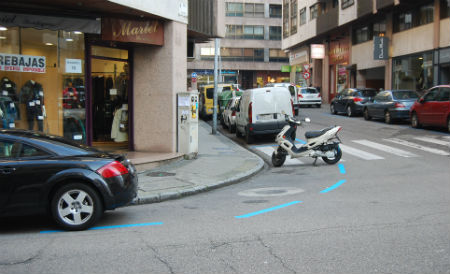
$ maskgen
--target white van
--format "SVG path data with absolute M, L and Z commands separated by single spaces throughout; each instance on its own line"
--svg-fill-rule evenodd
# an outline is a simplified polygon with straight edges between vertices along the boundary
M 246 142 L 251 143 L 255 135 L 278 134 L 286 124 L 285 117 L 282 113 L 292 116 L 294 111 L 291 95 L 288 89 L 281 87 L 263 87 L 244 91 L 236 108 L 236 134 L 238 137 L 245 136 Z
M 298 111 L 300 106 L 300 102 L 298 101 L 299 95 L 299 89 L 294 85 L 290 83 L 269 83 L 265 86 L 268 87 L 284 87 L 288 89 L 291 95 L 291 99 L 293 100 L 294 107 L 294 111 L 295 115 L 298 115 Z

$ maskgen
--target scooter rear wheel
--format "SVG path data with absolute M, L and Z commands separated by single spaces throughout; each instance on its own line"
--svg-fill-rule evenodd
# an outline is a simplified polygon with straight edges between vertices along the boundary
M 274 167 L 279 167 L 283 165 L 286 159 L 286 154 L 279 150 L 282 150 L 279 148 L 277 153 L 274 151 L 272 155 L 272 163 Z
M 338 145 L 334 148 L 335 156 L 334 158 L 322 157 L 323 161 L 330 165 L 339 162 L 342 156 L 342 152 L 339 146 Z

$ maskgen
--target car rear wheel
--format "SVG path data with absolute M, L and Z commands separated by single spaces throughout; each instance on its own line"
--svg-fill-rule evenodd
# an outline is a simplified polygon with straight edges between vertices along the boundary
M 354 116 L 353 115 L 353 114 L 351 106 L 347 106 L 346 112 L 348 117 Z
M 411 126 L 414 128 L 420 128 L 421 126 L 418 119 L 417 113 L 413 113 L 411 117 Z
M 364 111 L 364 119 L 367 120 L 371 120 L 371 116 L 370 116 L 367 108 L 365 108 Z
M 250 144 L 254 142 L 254 137 L 251 135 L 249 130 L 247 129 L 246 128 L 245 136 L 245 140 L 247 144 Z
M 236 126 L 231 124 L 231 122 L 232 121 L 228 120 L 229 128 L 230 133 L 234 133 L 236 130 Z
M 389 111 L 386 111 L 384 117 L 385 122 L 386 124 L 390 124 L 392 123 L 392 119 Z
M 337 112 L 335 108 L 334 104 L 331 104 L 330 106 L 330 110 L 332 114 L 337 114 Z
M 73 231 L 86 229 L 94 225 L 101 216 L 103 212 L 103 206 L 100 198 L 96 191 L 91 187 L 85 184 L 79 183 L 73 183 L 63 186 L 56 191 L 52 198 L 51 205 L 51 209 L 53 217 L 57 224 L 66 230 L 71 230 Z

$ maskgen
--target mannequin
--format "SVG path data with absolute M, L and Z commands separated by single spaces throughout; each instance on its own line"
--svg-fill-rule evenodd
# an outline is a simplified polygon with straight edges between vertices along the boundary
M 42 85 L 38 83 L 33 80 L 28 80 L 24 85 L 21 90 L 20 95 L 20 102 L 25 104 L 26 110 L 26 114 L 29 127 L 29 131 L 34 129 L 34 121 L 36 120 L 37 125 L 39 131 L 43 131 L 43 125 L 44 117 L 46 116 L 45 112 L 44 99 L 44 94 L 43 90 Z
M 69 109 L 76 108 L 80 108 L 79 99 L 77 90 L 73 87 L 73 84 L 70 80 L 67 84 L 67 86 L 63 91 L 63 108 Z
M 122 104 L 121 108 L 116 110 L 112 124 L 111 137 L 115 142 L 123 142 L 128 141 L 128 104 Z

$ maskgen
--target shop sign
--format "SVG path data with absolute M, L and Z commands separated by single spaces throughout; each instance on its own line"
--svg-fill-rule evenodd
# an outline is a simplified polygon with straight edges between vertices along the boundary
M 46 57 L 44 56 L 17 55 L 15 54 L 6 54 L 0 53 L 0 71 L 10 71 L 21 72 L 42 73 L 46 73 Z
M 323 59 L 325 56 L 325 46 L 322 44 L 311 44 L 311 58 L 314 59 Z
M 82 73 L 82 60 L 80 59 L 65 59 L 66 63 L 65 68 L 66 73 Z
M 375 36 L 374 39 L 374 60 L 388 60 L 389 58 L 388 50 L 389 38 L 385 37 L 381 37 Z
M 108 18 L 103 18 L 102 21 L 102 39 L 107 40 L 123 42 L 131 42 L 147 44 L 158 45 L 162 46 L 164 43 L 164 37 L 163 24 L 159 21 L 135 21 L 118 19 Z
M 349 50 L 350 50 L 349 46 L 348 39 L 343 39 L 338 41 L 330 43 L 330 49 L 329 53 L 330 61 L 330 65 L 334 65 L 339 64 L 348 63 L 349 59 Z
M 283 65 L 281 68 L 281 72 L 291 72 L 291 66 L 287 65 Z

